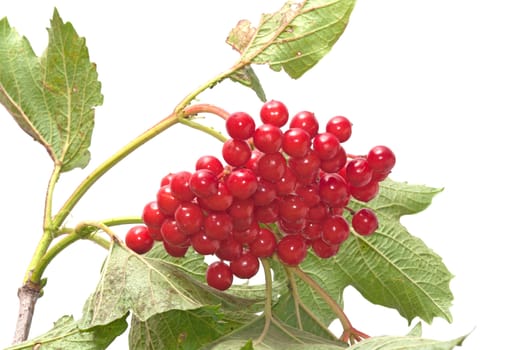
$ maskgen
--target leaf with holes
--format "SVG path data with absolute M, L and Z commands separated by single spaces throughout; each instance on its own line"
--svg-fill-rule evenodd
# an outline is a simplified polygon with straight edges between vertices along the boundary
M 40 58 L 35 55 L 27 39 L 19 35 L 9 24 L 6 18 L 0 20 L 0 101 L 24 131 L 39 143 L 43 145 L 55 164 L 63 172 L 79 167 L 84 168 L 90 160 L 89 149 L 94 122 L 94 107 L 102 104 L 101 86 L 94 64 L 90 62 L 88 51 L 83 38 L 79 37 L 71 23 L 64 23 L 55 9 L 51 22 L 48 47 Z
M 283 68 L 290 77 L 297 79 L 319 62 L 331 49 L 346 28 L 356 0 L 305 0 L 303 1 L 288 1 L 280 10 L 273 14 L 263 15 L 258 26 L 254 27 L 246 20 L 241 20 L 228 36 L 227 43 L 241 54 L 240 62 L 244 65 L 251 64 L 268 64 L 273 70 L 278 71 Z

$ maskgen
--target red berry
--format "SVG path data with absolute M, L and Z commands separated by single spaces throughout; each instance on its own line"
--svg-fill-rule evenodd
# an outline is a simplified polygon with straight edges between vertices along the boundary
M 270 182 L 262 179 L 258 182 L 258 186 L 256 191 L 253 195 L 254 206 L 264 206 L 269 204 L 274 201 L 277 197 L 275 186 Z
M 199 232 L 192 235 L 190 239 L 192 246 L 196 252 L 202 255 L 207 255 L 214 254 L 218 249 L 221 243 L 217 240 L 209 238 L 204 232 Z
M 252 217 L 254 210 L 254 201 L 250 198 L 246 199 L 242 199 L 236 198 L 231 205 L 228 210 L 228 214 L 234 219 L 243 219 Z
M 258 233 L 254 241 L 250 243 L 249 248 L 250 251 L 254 256 L 263 258 L 272 256 L 274 254 L 277 245 L 276 238 L 272 231 L 264 228 L 260 228 Z
M 185 256 L 186 252 L 188 251 L 189 245 L 179 246 L 174 246 L 170 244 L 167 243 L 169 242 L 163 242 L 164 247 L 166 252 L 170 255 L 174 257 L 181 257 Z
M 371 149 L 368 154 L 367 157 L 368 162 L 373 171 L 379 173 L 385 173 L 390 171 L 394 167 L 396 160 L 394 153 L 392 152 L 390 148 L 380 145 L 382 146 L 376 146 Z
M 257 166 L 259 159 L 265 154 L 260 151 L 255 149 L 251 153 L 250 159 L 248 160 L 244 166 L 244 167 L 249 169 L 256 173 L 257 171 Z
M 292 266 L 297 266 L 304 260 L 307 255 L 307 251 L 308 247 L 304 238 L 300 235 L 287 235 L 280 240 L 277 245 L 277 254 L 279 258 L 284 264 Z
M 283 151 L 287 154 L 292 157 L 304 157 L 310 149 L 311 143 L 311 137 L 307 131 L 303 129 L 299 128 L 291 128 L 285 132 L 283 136 L 282 147 Z
M 329 159 L 321 161 L 320 168 L 322 170 L 329 173 L 337 173 L 345 167 L 347 160 L 347 155 L 345 149 L 341 146 L 339 146 L 339 148 L 335 156 Z
M 319 190 L 318 186 L 315 184 L 308 184 L 310 185 L 305 185 L 297 187 L 295 191 L 297 195 L 301 197 L 304 202 L 306 206 L 310 208 L 320 203 L 320 199 Z
M 283 176 L 275 183 L 275 187 L 277 195 L 285 195 L 289 194 L 293 192 L 297 185 L 297 181 L 296 176 L 289 166 L 287 166 Z
M 227 239 L 232 232 L 233 228 L 233 222 L 231 216 L 224 212 L 212 212 L 205 218 L 204 223 L 204 229 L 205 233 L 209 238 L 218 240 L 222 240 Z
M 281 218 L 287 221 L 292 222 L 303 219 L 305 219 L 309 209 L 305 203 L 302 197 L 295 195 L 289 195 L 283 197 L 280 201 L 279 214 Z
M 261 124 L 255 131 L 253 137 L 254 146 L 259 150 L 264 153 L 274 153 L 279 152 L 282 144 L 282 132 L 279 127 L 271 124 Z
M 213 288 L 220 290 L 226 290 L 232 285 L 233 281 L 233 274 L 229 266 L 225 263 L 221 261 L 216 261 L 209 265 L 206 272 L 206 280 L 208 285 Z
M 352 124 L 346 117 L 340 116 L 335 116 L 329 120 L 326 126 L 326 131 L 333 134 L 338 138 L 341 143 L 347 141 L 350 137 L 352 133 Z
M 205 198 L 217 193 L 218 188 L 218 184 L 217 175 L 210 170 L 206 169 L 200 169 L 191 175 L 189 182 L 189 187 L 196 196 L 200 198 Z
M 232 195 L 237 198 L 246 199 L 252 196 L 256 192 L 258 184 L 256 176 L 253 171 L 245 168 L 240 168 L 231 172 L 228 176 L 225 182 L 227 187 Z
M 370 209 L 366 208 L 362 208 L 355 213 L 352 218 L 352 226 L 355 231 L 360 235 L 365 236 L 373 234 L 377 230 L 378 226 L 378 220 L 376 215 L 374 211 Z
M 195 197 L 194 193 L 190 190 L 189 183 L 190 178 L 192 174 L 187 171 L 181 171 L 174 174 L 171 179 L 170 183 L 172 194 L 177 198 L 182 201 L 192 201 Z
M 312 139 L 317 133 L 319 129 L 319 125 L 314 113 L 307 111 L 302 111 L 293 116 L 290 122 L 290 128 L 300 128 L 306 130 Z
M 313 139 L 312 149 L 315 153 L 321 160 L 325 160 L 333 158 L 336 155 L 340 145 L 338 138 L 332 133 L 325 132 L 316 135 Z
M 166 217 L 166 215 L 160 210 L 157 201 L 151 201 L 144 206 L 142 216 L 143 221 L 146 226 L 159 228 L 162 224 Z
M 209 210 L 216 211 L 224 211 L 228 209 L 231 205 L 233 201 L 233 197 L 229 190 L 224 182 L 218 182 L 218 189 L 217 193 L 205 198 L 199 198 L 198 200 L 201 206 Z
M 339 250 L 340 246 L 341 245 L 330 245 L 321 239 L 317 239 L 312 242 L 311 247 L 314 253 L 319 257 L 325 259 L 329 258 L 337 254 Z
M 320 222 L 307 221 L 302 232 L 302 236 L 307 239 L 305 240 L 311 241 L 311 242 L 320 238 L 321 236 L 322 226 Z
M 228 135 L 234 139 L 242 140 L 246 140 L 252 137 L 255 130 L 255 123 L 252 117 L 248 114 L 244 112 L 235 112 L 230 115 L 226 120 L 226 128 Z
M 376 197 L 379 191 L 379 183 L 376 181 L 369 181 L 371 182 L 363 186 L 359 187 L 348 186 L 348 193 L 354 198 L 360 201 L 364 202 L 368 202 Z
M 166 219 L 163 223 L 161 227 L 161 233 L 163 241 L 173 246 L 188 245 L 190 241 L 189 240 L 189 236 L 180 229 L 178 228 L 176 220 Z
M 314 177 L 318 174 L 320 167 L 321 162 L 319 157 L 312 151 L 309 151 L 304 157 L 298 158 L 290 158 L 288 164 L 291 169 L 296 177 L 297 181 L 301 181 L 304 183 L 311 183 Z
M 175 197 L 172 192 L 169 184 L 161 186 L 156 195 L 156 201 L 158 205 L 159 210 L 164 214 L 168 216 L 172 216 L 179 205 L 180 205 L 181 201 Z
M 232 261 L 237 259 L 241 256 L 243 249 L 242 244 L 232 238 L 228 238 L 228 239 L 221 241 L 219 247 L 215 252 L 216 256 L 222 260 Z
M 346 167 L 346 179 L 349 185 L 355 187 L 361 187 L 369 183 L 372 179 L 373 171 L 369 165 L 368 161 L 364 158 L 358 157 L 349 161 Z
M 323 241 L 329 245 L 339 245 L 345 241 L 349 236 L 350 230 L 349 225 L 343 217 L 339 215 L 334 215 L 326 218 L 322 223 L 322 232 L 321 237 Z
M 270 100 L 263 104 L 260 111 L 260 117 L 263 123 L 270 124 L 280 127 L 284 126 L 287 122 L 289 115 L 288 110 L 282 102 L 274 100 Z
M 126 234 L 125 239 L 126 246 L 133 251 L 138 254 L 143 254 L 151 250 L 154 244 L 154 240 L 152 238 L 149 233 L 149 229 L 144 225 L 137 225 L 130 228 Z
M 259 269 L 259 262 L 258 258 L 248 251 L 246 251 L 237 259 L 230 262 L 230 266 L 231 270 L 236 277 L 241 278 L 247 279 L 252 277 L 256 275 Z
M 243 166 L 251 157 L 251 150 L 249 145 L 247 141 L 235 139 L 229 139 L 223 144 L 222 151 L 222 155 L 226 163 L 232 166 L 237 167 Z
M 263 206 L 258 206 L 254 208 L 254 218 L 257 222 L 264 223 L 273 223 L 277 221 L 279 217 L 279 199 L 275 199 L 274 201 L 267 205 Z
M 232 238 L 237 241 L 243 245 L 245 245 L 249 244 L 255 240 L 258 234 L 259 230 L 259 226 L 257 222 L 253 220 L 249 226 L 248 228 L 241 230 L 233 230 L 232 233 Z
M 257 175 L 266 180 L 274 183 L 280 180 L 285 174 L 287 165 L 287 161 L 281 153 L 277 152 L 278 153 L 273 153 L 265 154 L 258 160 L 257 167 Z
M 178 226 L 182 231 L 188 235 L 194 234 L 200 231 L 203 224 L 204 219 L 203 214 L 200 207 L 196 204 L 192 203 L 183 203 L 176 211 L 174 216 Z
M 206 169 L 212 171 L 215 175 L 219 175 L 223 172 L 224 168 L 223 164 L 221 162 L 217 157 L 209 155 L 204 155 L 206 156 L 202 156 L 196 161 L 195 170 Z
M 322 176 L 319 181 L 319 192 L 321 201 L 331 207 L 343 207 L 347 205 L 349 201 L 348 186 L 344 179 L 338 174 L 329 173 Z
M 170 185 L 171 180 L 174 176 L 176 174 L 172 173 L 169 173 L 163 177 L 160 182 L 160 187 L 167 185 Z
M 303 231 L 305 227 L 306 223 L 306 219 L 304 218 L 299 219 L 294 221 L 288 221 L 282 218 L 279 218 L 278 222 L 278 226 L 281 231 L 282 232 L 286 234 L 297 234 Z

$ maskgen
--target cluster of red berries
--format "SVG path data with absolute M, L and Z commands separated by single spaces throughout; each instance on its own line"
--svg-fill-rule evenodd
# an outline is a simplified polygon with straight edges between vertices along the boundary
M 138 253 L 145 253 L 151 248 L 155 240 L 162 241 L 167 252 L 174 257 L 184 256 L 190 246 L 197 252 L 204 255 L 215 255 L 219 260 L 209 265 L 206 275 L 208 285 L 223 291 L 231 286 L 234 276 L 247 279 L 253 277 L 259 271 L 259 259 L 276 255 L 285 265 L 296 266 L 304 260 L 310 247 L 318 257 L 328 258 L 336 254 L 350 233 L 350 225 L 342 215 L 346 209 L 352 212 L 351 226 L 358 235 L 371 235 L 378 227 L 377 217 L 371 209 L 363 208 L 355 212 L 346 207 L 351 197 L 363 202 L 373 199 L 378 193 L 380 181 L 387 177 L 395 163 L 394 153 L 386 146 L 375 146 L 364 156 L 352 156 L 347 154 L 341 144 L 351 137 L 352 125 L 346 117 L 338 116 L 329 119 L 324 132 L 319 130 L 319 124 L 313 112 L 303 111 L 291 117 L 288 130 L 282 130 L 289 120 L 289 112 L 282 102 L 271 100 L 262 105 L 260 112 L 262 124 L 257 127 L 252 117 L 244 112 L 233 113 L 226 120 L 226 130 L 230 138 L 223 145 L 222 154 L 225 165 L 215 156 L 202 156 L 196 163 L 194 172 L 182 171 L 166 175 L 162 180 L 156 200 L 145 205 L 142 218 L 145 224 L 132 227 L 126 236 L 126 245 Z

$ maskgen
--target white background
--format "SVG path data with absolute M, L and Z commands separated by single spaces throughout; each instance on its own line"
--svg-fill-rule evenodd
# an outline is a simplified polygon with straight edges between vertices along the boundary
M 524 161 L 526 148 L 524 122 L 527 112 L 527 55 L 525 48 L 527 34 L 526 7 L 524 1 L 454 0 L 437 1 L 417 0 L 358 0 L 348 28 L 329 55 L 297 82 L 264 66 L 256 68 L 269 98 L 283 100 L 292 112 L 304 109 L 313 110 L 322 121 L 338 113 L 351 118 L 355 132 L 346 146 L 351 153 L 362 153 L 377 144 L 387 144 L 396 152 L 398 161 L 392 179 L 444 188 L 426 212 L 404 219 L 404 224 L 441 256 L 455 277 L 450 285 L 455 297 L 452 309 L 453 324 L 437 319 L 424 329 L 424 336 L 446 340 L 471 332 L 463 349 L 516 349 L 525 347 L 524 338 L 527 288 L 522 284 L 526 265 Z M 92 61 L 96 62 L 106 102 L 96 110 L 96 124 L 91 147 L 92 161 L 86 169 L 63 174 L 56 191 L 55 210 L 89 171 L 135 136 L 170 113 L 179 100 L 197 86 L 234 64 L 237 54 L 223 42 L 227 34 L 241 17 L 257 21 L 261 13 L 276 11 L 283 1 L 258 0 L 163 2 L 125 2 L 81 1 L 0 1 L 0 17 L 7 16 L 12 26 L 29 38 L 37 55 L 42 53 L 48 38 L 45 29 L 56 5 L 64 21 L 71 21 L 80 35 L 86 37 Z M 0 111 L 0 195 L 2 226 L 0 322 L 0 347 L 11 343 L 18 306 L 16 293 L 41 231 L 43 199 L 52 163 L 43 149 L 20 130 L 2 107 Z M 200 155 L 219 152 L 220 144 L 207 136 L 179 125 L 149 143 L 110 171 L 77 206 L 67 223 L 125 215 L 139 215 L 143 205 L 153 197 L 160 178 L 167 172 L 192 168 L 194 160 Z M 37 306 L 31 337 L 47 331 L 55 320 L 66 313 L 79 317 L 84 301 L 96 284 L 105 251 L 88 242 L 79 242 L 58 257 L 45 272 L 49 282 Z M 407 333 L 408 324 L 397 312 L 369 304 L 353 290 L 346 290 L 346 309 L 355 326 L 372 335 Z M 261 104 L 252 91 L 227 81 L 202 95 L 200 101 L 218 104 L 229 111 L 244 110 L 255 115 Z M 123 336 L 110 348 L 125 349 L 126 340 Z

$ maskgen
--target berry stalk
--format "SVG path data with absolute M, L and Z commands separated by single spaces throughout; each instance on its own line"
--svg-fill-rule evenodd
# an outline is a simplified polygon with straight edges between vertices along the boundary
M 255 342 L 254 345 L 258 344 L 263 341 L 269 329 L 271 322 L 273 318 L 272 313 L 272 279 L 271 268 L 268 259 L 260 259 L 264 270 L 265 282 L 265 293 L 266 297 L 265 302 L 264 309 L 263 313 L 265 318 L 265 322 L 264 327 L 261 334 Z
M 341 336 L 340 340 L 346 342 L 350 341 L 352 343 L 359 340 L 370 337 L 368 335 L 354 328 L 342 309 L 332 297 L 314 280 L 308 275 L 299 268 L 297 267 L 289 267 L 288 269 L 294 273 L 298 277 L 311 287 L 328 305 L 340 321 L 343 328 L 343 333 Z

